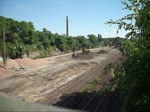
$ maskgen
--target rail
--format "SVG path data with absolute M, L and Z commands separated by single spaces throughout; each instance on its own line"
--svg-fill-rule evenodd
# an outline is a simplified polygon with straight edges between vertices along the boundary
M 94 79 L 101 73 L 99 71 L 104 68 L 103 68 L 100 67 L 103 67 L 103 65 L 109 62 L 108 60 L 103 60 L 103 62 L 102 62 L 103 64 L 101 64 L 101 66 L 97 67 L 97 69 L 95 70 L 90 71 L 90 73 L 88 73 L 88 75 L 86 75 L 84 77 L 82 77 L 82 79 L 79 80 L 76 83 L 74 83 L 75 84 L 69 87 L 68 88 L 66 91 L 70 90 L 71 88 L 73 88 L 73 86 L 77 86 L 77 84 L 81 83 L 81 81 L 83 81 L 83 80 L 87 80 L 87 78 L 89 78 L 88 82 Z M 57 106 L 61 106 L 62 104 L 65 103 L 71 96 L 70 94 L 68 97 L 65 98 L 63 101 L 61 101 Z M 81 90 L 82 88 L 85 87 L 86 83 L 84 84 L 74 91 L 78 91 Z M 95 72 L 95 76 L 94 77 L 91 75 L 92 76 L 92 78 L 90 77 L 91 78 L 87 77 L 90 74 L 92 73 Z M 63 95 L 65 92 L 63 92 Z M 111 55 L 112 56 L 112 55 Z M 108 56 L 107 57 L 108 57 Z M 101 69 L 100 68 L 101 68 Z M 87 81 L 86 81 L 87 82 Z

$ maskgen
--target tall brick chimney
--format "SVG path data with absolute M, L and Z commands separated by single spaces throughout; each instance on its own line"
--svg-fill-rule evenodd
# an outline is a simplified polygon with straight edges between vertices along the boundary
M 69 35 L 69 31 L 68 20 L 68 16 L 66 16 L 66 34 L 67 38 Z

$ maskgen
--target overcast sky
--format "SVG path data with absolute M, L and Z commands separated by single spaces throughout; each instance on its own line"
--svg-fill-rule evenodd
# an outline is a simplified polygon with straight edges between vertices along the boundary
M 123 6 L 121 3 L 121 0 L 0 0 L 0 16 L 2 16 L 14 19 L 20 21 L 24 20 L 25 21 L 29 21 L 33 22 L 34 25 L 36 30 L 41 30 L 45 28 L 53 33 L 65 34 L 66 30 L 66 16 L 70 17 L 69 18 L 69 35 L 73 36 L 82 35 L 87 36 L 87 34 L 96 34 L 94 35 L 101 34 L 103 38 L 104 37 L 109 37 L 122 36 L 126 33 L 123 31 L 118 34 L 116 33 L 117 27 L 117 26 L 108 27 L 110 26 L 105 24 L 107 20 L 113 19 L 115 20 L 120 18 L 124 16 L 129 13 L 129 12 L 122 10 Z

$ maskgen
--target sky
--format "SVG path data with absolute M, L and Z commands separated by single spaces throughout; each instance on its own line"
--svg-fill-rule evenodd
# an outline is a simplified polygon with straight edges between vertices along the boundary
M 124 36 L 126 32 L 124 31 L 120 31 L 117 35 L 117 26 L 110 26 L 105 24 L 106 22 L 107 21 L 111 19 L 116 20 L 128 14 L 130 12 L 123 10 L 122 10 L 124 6 L 121 4 L 121 0 L 0 0 L 0 16 L 2 16 L 16 20 L 21 21 L 29 21 L 33 22 L 35 29 L 38 30 L 42 31 L 43 28 L 45 28 L 53 33 L 64 34 L 66 33 L 66 16 L 68 16 L 69 20 L 69 35 L 71 36 L 75 36 L 82 35 L 86 36 L 89 34 L 94 34 L 96 35 L 101 34 L 103 38 L 109 37 Z

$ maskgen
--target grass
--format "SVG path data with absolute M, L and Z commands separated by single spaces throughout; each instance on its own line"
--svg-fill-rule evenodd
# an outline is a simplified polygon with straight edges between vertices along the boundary
M 101 79 L 101 74 L 100 76 L 96 78 L 91 82 L 86 85 L 84 89 L 85 94 L 86 93 L 95 86 L 96 86 Z

